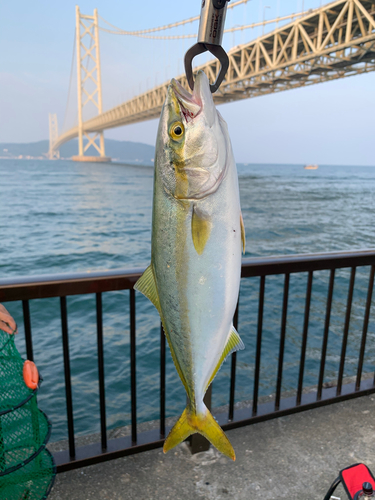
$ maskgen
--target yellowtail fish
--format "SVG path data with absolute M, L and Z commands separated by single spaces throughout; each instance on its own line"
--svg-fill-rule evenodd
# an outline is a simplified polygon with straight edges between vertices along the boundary
M 232 322 L 238 298 L 241 268 L 241 250 L 244 246 L 245 238 L 240 206 L 237 171 L 226 124 L 215 108 L 206 75 L 200 71 L 196 78 L 193 94 L 188 93 L 176 80 L 172 79 L 161 114 L 156 145 L 152 229 L 152 250 L 151 263 L 134 287 L 148 297 L 158 310 L 176 368 L 189 398 L 187 407 L 166 438 L 163 450 L 167 452 L 196 431 L 203 435 L 223 454 L 235 460 L 235 455 L 232 445 L 203 402 L 204 395 L 224 360 L 228 355 L 244 346 Z

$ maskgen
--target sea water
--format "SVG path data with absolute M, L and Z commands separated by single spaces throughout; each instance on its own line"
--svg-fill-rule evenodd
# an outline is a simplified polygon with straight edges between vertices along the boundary
M 139 267 L 145 267 L 150 263 L 153 168 L 120 164 L 87 164 L 68 161 L 0 160 L 0 278 Z M 240 165 L 238 167 L 242 210 L 246 232 L 246 257 L 352 250 L 374 248 L 375 167 L 319 166 L 319 170 L 305 170 L 302 165 Z M 96 335 L 95 295 L 67 297 L 75 432 L 82 435 L 99 431 L 99 400 Z M 53 425 L 53 441 L 66 438 L 67 432 L 59 298 L 30 301 L 31 321 L 35 361 L 44 379 L 39 395 L 39 405 L 49 416 Z M 130 423 L 129 291 L 103 293 L 104 346 L 107 422 L 109 429 Z M 137 417 L 140 422 L 159 418 L 160 321 L 156 310 L 141 294 L 137 294 Z M 259 278 L 242 279 L 238 330 L 247 348 L 237 356 L 236 401 L 252 399 L 256 342 Z M 264 310 L 260 395 L 267 396 L 275 393 L 282 305 L 283 276 L 267 277 Z M 307 273 L 291 275 L 282 391 L 296 391 L 302 338 L 307 279 Z M 314 272 L 304 383 L 306 387 L 315 386 L 318 379 L 329 271 Z M 349 269 L 336 272 L 325 376 L 325 382 L 335 381 L 338 371 L 350 273 Z M 344 377 L 355 375 L 362 330 L 369 268 L 357 270 Z M 167 360 L 166 391 L 167 416 L 180 414 L 185 406 L 185 393 L 168 351 Z M 213 407 L 228 404 L 230 364 L 227 360 L 213 383 Z M 19 324 L 18 348 L 25 357 L 24 332 L 21 301 L 4 304 Z M 371 314 L 364 371 L 373 371 L 375 327 Z

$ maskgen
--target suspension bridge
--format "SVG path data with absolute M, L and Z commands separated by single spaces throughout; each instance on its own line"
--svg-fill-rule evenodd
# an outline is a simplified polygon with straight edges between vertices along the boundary
M 218 91 L 213 96 L 216 104 L 245 99 L 369 72 L 375 70 L 375 0 L 338 0 L 316 9 L 245 26 L 231 28 L 232 31 L 273 23 L 285 23 L 272 31 L 246 43 L 241 44 L 228 52 L 229 66 L 226 76 Z M 159 117 L 169 82 L 157 86 L 131 99 L 103 112 L 99 42 L 99 26 L 97 9 L 93 16 L 83 15 L 76 7 L 76 38 L 78 105 L 78 124 L 59 136 L 56 115 L 50 115 L 50 143 L 49 158 L 59 157 L 59 146 L 78 136 L 78 156 L 73 159 L 80 161 L 109 161 L 105 155 L 104 130 Z M 202 68 L 211 80 L 215 81 L 220 69 L 220 63 L 214 59 L 194 69 L 195 73 Z M 193 18 L 168 26 L 135 32 L 122 32 L 127 35 L 155 38 L 154 32 L 198 19 Z M 84 121 L 82 111 L 89 102 L 97 109 L 97 115 Z M 94 157 L 85 155 L 90 146 L 94 146 L 100 156 Z M 185 74 L 176 78 L 185 88 L 189 89 Z M 89 58 L 93 61 L 93 66 L 89 71 L 83 62 Z M 248 0 L 240 0 L 228 5 L 233 7 Z M 114 28 L 108 32 L 121 33 L 120 29 Z M 90 47 L 84 41 L 85 37 L 90 39 Z M 86 86 L 90 81 L 91 89 Z

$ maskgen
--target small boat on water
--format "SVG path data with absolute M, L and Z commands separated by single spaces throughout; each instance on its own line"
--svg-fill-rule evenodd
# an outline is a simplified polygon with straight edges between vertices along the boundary
M 307 164 L 309 165 L 305 165 L 304 168 L 304 169 L 313 170 L 314 170 L 318 169 L 318 165 L 316 164 Z

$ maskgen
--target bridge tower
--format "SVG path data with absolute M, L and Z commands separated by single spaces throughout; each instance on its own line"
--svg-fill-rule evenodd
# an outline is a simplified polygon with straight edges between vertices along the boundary
M 59 150 L 55 150 L 54 151 L 53 146 L 56 142 L 58 137 L 58 128 L 57 115 L 55 114 L 49 113 L 49 150 L 48 155 L 49 159 L 58 159 L 60 158 L 60 154 Z
M 98 114 L 102 114 L 102 97 L 99 40 L 98 11 L 94 9 L 94 16 L 82 15 L 78 6 L 76 6 L 76 34 L 77 66 L 78 120 L 78 146 L 79 150 L 78 155 L 71 158 L 75 161 L 102 162 L 107 162 L 111 159 L 105 156 L 105 148 L 103 131 L 96 133 L 92 133 L 86 132 L 83 128 L 83 108 L 91 103 L 96 109 Z M 92 156 L 84 155 L 91 145 L 99 152 L 99 156 Z M 89 62 L 94 63 L 93 67 L 89 69 Z M 85 145 L 83 141 L 84 137 L 87 141 Z

